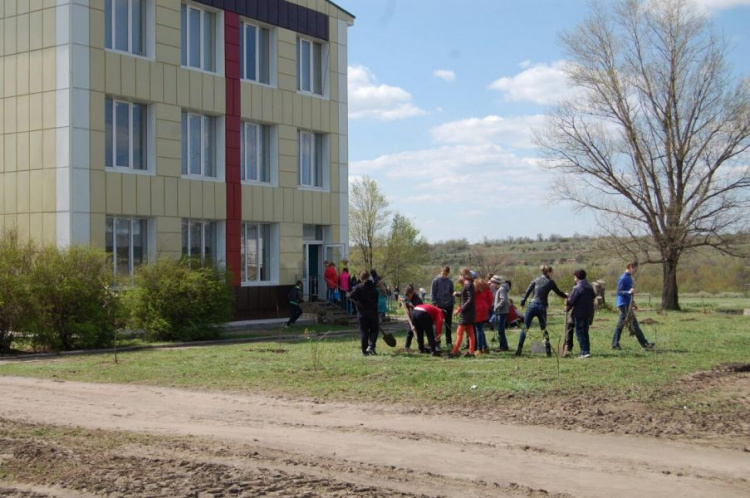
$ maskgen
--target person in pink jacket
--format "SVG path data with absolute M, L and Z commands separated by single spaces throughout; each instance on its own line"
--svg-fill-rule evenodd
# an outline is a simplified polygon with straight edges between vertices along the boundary
M 476 296 L 476 302 L 475 307 L 476 311 L 475 330 L 477 338 L 477 352 L 483 354 L 487 354 L 489 350 L 484 330 L 485 323 L 489 321 L 489 312 L 493 304 L 493 296 L 492 291 L 487 283 L 484 279 L 477 279 L 474 281 Z

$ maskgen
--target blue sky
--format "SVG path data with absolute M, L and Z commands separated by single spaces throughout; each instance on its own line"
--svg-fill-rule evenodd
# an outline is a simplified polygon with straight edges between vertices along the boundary
M 357 17 L 349 32 L 349 147 L 350 181 L 366 174 L 375 179 L 389 200 L 392 210 L 408 216 L 430 242 L 466 237 L 471 242 L 513 236 L 589 234 L 598 232 L 592 214 L 575 212 L 570 205 L 556 203 L 549 187 L 553 173 L 536 167 L 536 154 L 530 132 L 542 125 L 544 111 L 567 90 L 561 68 L 565 58 L 557 38 L 560 31 L 573 28 L 586 16 L 587 1 L 578 0 L 339 0 L 335 1 Z M 697 0 L 709 13 L 731 47 L 729 61 L 740 75 L 750 76 L 750 0 Z

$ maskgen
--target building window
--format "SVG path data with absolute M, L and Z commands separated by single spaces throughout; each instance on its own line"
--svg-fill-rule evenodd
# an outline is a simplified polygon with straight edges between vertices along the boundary
M 241 180 L 251 182 L 260 182 L 267 183 L 271 182 L 271 126 L 254 123 L 246 122 L 242 124 L 241 157 Z
M 271 224 L 243 223 L 242 230 L 241 252 L 242 270 L 242 281 L 249 283 L 267 282 L 271 280 Z
M 272 36 L 270 29 L 252 24 L 244 23 L 240 23 L 240 54 L 241 70 L 240 74 L 242 79 L 265 84 L 271 84 Z
M 299 131 L 299 185 L 303 186 L 323 188 L 324 154 L 324 135 L 303 131 Z
M 105 166 L 112 168 L 123 168 L 133 170 L 148 170 L 147 149 L 147 124 L 148 118 L 146 105 L 117 100 L 107 97 L 105 101 Z
M 216 118 L 182 111 L 182 174 L 186 176 L 192 176 L 217 178 L 217 143 Z
M 145 0 L 105 0 L 104 4 L 105 10 L 105 47 L 107 48 L 142 56 L 146 56 L 146 23 L 147 13 Z
M 112 256 L 114 274 L 124 276 L 132 275 L 136 267 L 142 265 L 147 259 L 148 250 L 147 219 L 116 217 L 106 216 L 105 250 Z
M 297 60 L 298 64 L 297 75 L 298 73 L 297 82 L 298 91 L 320 95 L 322 96 L 324 92 L 324 83 L 323 76 L 325 72 L 324 57 L 324 49 L 321 43 L 307 39 L 299 38 L 297 45 Z
M 182 254 L 184 257 L 200 259 L 203 262 L 215 262 L 217 257 L 217 222 L 213 221 L 182 219 Z
M 183 66 L 200 69 L 211 72 L 216 72 L 217 32 L 217 14 L 182 4 L 181 9 L 181 62 Z

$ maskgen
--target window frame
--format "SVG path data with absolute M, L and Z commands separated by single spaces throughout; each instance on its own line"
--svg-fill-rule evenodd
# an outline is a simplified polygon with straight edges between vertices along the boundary
M 105 170 L 135 173 L 139 174 L 152 173 L 152 159 L 153 141 L 150 133 L 153 128 L 151 106 L 146 103 L 122 99 L 107 94 L 104 103 L 105 107 L 104 126 L 105 130 L 104 163 Z M 118 105 L 126 105 L 128 109 L 128 166 L 119 165 L 117 160 L 118 150 L 117 144 L 118 114 Z M 141 121 L 143 125 L 141 141 L 144 149 L 142 153 L 143 168 L 138 168 L 134 166 L 136 139 L 135 141 L 134 111 L 137 105 L 141 110 Z M 108 125 L 108 115 L 111 111 L 111 124 Z M 111 156 L 107 150 L 111 147 Z M 111 166 L 107 163 L 111 159 Z
M 240 142 L 241 152 L 241 182 L 247 184 L 271 185 L 275 183 L 275 166 L 276 148 L 274 147 L 275 139 L 275 126 L 260 122 L 254 121 L 242 121 Z M 250 178 L 248 160 L 247 162 L 246 152 L 248 132 L 251 127 L 255 127 L 256 144 L 261 144 L 261 148 L 256 146 L 255 165 L 256 179 Z M 263 157 L 267 158 L 267 164 L 263 164 Z M 262 179 L 261 171 L 265 173 L 266 178 Z M 262 149 L 267 147 L 267 152 Z
M 129 227 L 128 260 L 128 277 L 132 277 L 137 267 L 147 263 L 150 258 L 150 244 L 151 236 L 149 219 L 144 217 L 135 217 L 111 215 L 105 216 L 105 249 L 112 259 L 112 268 L 114 276 L 118 276 L 118 260 L 117 229 L 118 221 L 128 221 Z M 135 233 L 134 226 L 136 222 L 141 223 L 141 233 L 143 238 L 142 257 L 141 261 L 135 265 L 134 242 Z M 106 238 L 109 231 L 110 222 L 112 227 L 111 231 L 112 237 L 112 251 L 107 251 L 107 243 Z
M 203 5 L 199 6 L 190 2 L 182 2 L 180 16 L 180 66 L 185 69 L 205 72 L 209 74 L 219 75 L 223 74 L 223 60 L 224 38 L 222 10 L 206 9 Z M 191 49 L 192 31 L 190 17 L 191 10 L 199 13 L 198 38 L 199 63 L 197 67 L 191 64 L 192 53 Z M 211 15 L 212 25 L 210 34 L 213 38 L 206 48 L 206 19 Z M 205 59 L 206 54 L 211 54 L 212 58 L 211 62 L 212 68 L 207 67 Z
M 276 57 L 276 33 L 275 28 L 259 23 L 242 19 L 240 22 L 239 37 L 240 55 L 240 79 L 243 81 L 266 86 L 276 86 L 276 81 L 275 75 L 276 69 L 275 63 Z M 255 79 L 248 77 L 248 71 L 246 49 L 247 32 L 250 28 L 255 28 L 255 52 L 254 56 L 255 68 Z M 265 55 L 265 62 L 267 73 L 267 81 L 263 81 L 262 75 L 263 57 Z M 264 52 L 261 42 L 263 31 L 267 32 L 267 44 Z
M 219 221 L 213 220 L 186 218 L 182 218 L 182 231 L 181 235 L 182 245 L 182 256 L 189 258 L 197 258 L 203 263 L 207 263 L 206 256 L 206 242 L 210 238 L 212 251 L 208 261 L 215 264 L 220 260 L 218 253 L 219 247 Z M 201 239 L 200 244 L 200 254 L 196 255 L 192 254 L 192 249 L 194 245 L 191 240 L 193 232 L 192 227 L 196 223 L 200 224 Z
M 327 188 L 327 164 L 329 164 L 327 153 L 327 134 L 323 134 L 308 130 L 298 130 L 298 187 L 303 189 L 324 190 Z M 305 157 L 310 157 L 311 162 L 310 167 L 310 175 L 311 183 L 303 183 L 305 166 L 303 163 Z M 308 155 L 304 155 L 304 149 L 307 141 L 304 137 L 312 137 L 309 141 L 311 148 Z
M 184 178 L 201 179 L 219 181 L 223 180 L 222 145 L 220 138 L 220 117 L 193 112 L 182 108 L 181 115 L 181 173 Z M 200 173 L 193 173 L 190 161 L 192 141 L 191 134 L 191 118 L 200 118 L 201 122 L 200 135 Z M 203 139 L 208 128 L 211 141 L 211 151 L 208 155 Z M 206 161 L 210 157 L 213 162 L 213 175 L 206 175 Z
M 279 225 L 275 223 L 248 221 L 243 221 L 241 229 L 241 246 L 240 250 L 241 258 L 241 286 L 265 286 L 278 285 L 278 277 L 279 245 L 278 241 L 279 233 Z M 248 258 L 249 254 L 247 248 L 248 236 L 248 229 L 255 226 L 256 232 L 260 229 L 264 230 L 262 244 L 257 236 L 254 240 L 256 245 L 255 254 L 259 254 L 259 245 L 263 244 L 262 253 L 258 260 L 262 260 L 261 264 L 256 263 L 256 272 L 257 278 L 253 280 L 248 280 Z M 268 277 L 261 280 L 260 275 L 264 270 Z
M 155 16 L 155 2 L 151 0 L 124 0 L 128 2 L 128 46 L 126 50 L 117 48 L 117 13 L 116 4 L 117 0 L 104 0 L 104 46 L 105 50 L 151 60 L 154 58 Z M 137 1 L 140 5 L 141 17 L 140 25 L 141 31 L 140 39 L 141 47 L 140 53 L 133 51 L 134 42 L 133 29 L 133 6 Z
M 328 55 L 328 44 L 312 38 L 298 36 L 296 45 L 297 67 L 297 91 L 304 94 L 323 98 L 327 98 L 328 87 L 327 83 Z M 303 76 L 305 72 L 305 62 L 303 50 L 303 44 L 308 44 L 309 67 L 307 76 L 309 79 L 309 88 L 304 88 L 303 81 Z M 320 91 L 316 91 L 316 68 L 318 72 Z M 318 52 L 316 56 L 316 47 L 318 47 Z

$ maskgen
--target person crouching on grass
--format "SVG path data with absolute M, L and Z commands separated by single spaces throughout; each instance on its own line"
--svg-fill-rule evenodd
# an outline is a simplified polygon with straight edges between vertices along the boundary
M 468 268 L 464 268 L 461 272 L 464 281 L 462 289 L 460 293 L 460 305 L 457 309 L 454 314 L 458 316 L 458 322 L 457 337 L 451 353 L 445 357 L 450 358 L 456 358 L 459 354 L 459 350 L 463 340 L 464 332 L 468 332 L 469 351 L 466 356 L 473 357 L 475 352 L 475 339 L 474 324 L 476 316 L 475 301 L 475 292 L 472 274 Z
M 590 358 L 589 326 L 593 322 L 594 312 L 594 301 L 596 297 L 596 293 L 591 285 L 586 279 L 586 270 L 580 269 L 574 272 L 574 278 L 575 284 L 566 301 L 566 311 L 570 311 L 574 324 L 576 336 L 581 350 L 578 358 Z
M 434 330 L 438 330 L 438 339 L 444 319 L 444 311 L 438 307 L 428 304 L 418 304 L 412 311 L 411 317 L 412 323 L 416 331 L 418 345 L 420 353 L 429 353 L 433 356 L 440 356 L 440 352 L 437 349 L 437 344 Z M 429 350 L 424 348 L 424 338 L 425 334 L 427 338 Z
M 405 290 L 405 298 L 403 299 L 403 303 L 408 318 L 412 323 L 415 329 L 417 325 L 413 323 L 414 318 L 412 314 L 415 307 L 424 303 L 415 291 L 413 285 L 409 284 Z M 410 328 L 407 334 L 407 337 L 405 343 L 405 350 L 410 351 L 413 338 L 415 333 L 414 329 Z M 418 342 L 420 345 L 420 352 L 423 352 L 423 342 Z
M 379 293 L 371 276 L 368 272 L 363 270 L 360 274 L 360 283 L 355 286 L 347 297 L 356 304 L 358 321 L 361 337 L 361 346 L 362 354 L 366 356 L 372 355 L 376 355 L 376 343 L 379 331 L 378 301 Z

